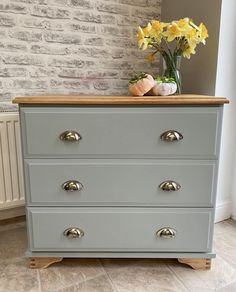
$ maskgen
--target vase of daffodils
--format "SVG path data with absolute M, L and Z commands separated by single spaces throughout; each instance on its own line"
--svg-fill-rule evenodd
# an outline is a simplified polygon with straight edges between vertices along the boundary
M 164 71 L 163 75 L 168 78 L 173 78 L 177 85 L 177 89 L 176 94 L 181 94 L 181 87 L 180 64 L 182 57 L 189 59 L 196 51 L 195 50 L 198 44 L 205 44 L 208 33 L 206 26 L 202 23 L 198 26 L 189 18 L 184 18 L 179 20 L 175 20 L 169 23 L 161 22 L 157 20 L 153 20 L 144 28 L 139 27 L 137 36 L 139 48 L 143 50 L 152 49 L 152 52 L 146 58 L 151 62 L 153 62 L 157 53 L 160 53 L 163 59 L 163 67 Z

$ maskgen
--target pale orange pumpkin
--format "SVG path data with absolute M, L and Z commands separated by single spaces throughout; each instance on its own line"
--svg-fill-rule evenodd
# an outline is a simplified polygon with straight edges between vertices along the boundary
M 140 74 L 131 79 L 129 83 L 129 92 L 134 96 L 142 96 L 152 89 L 152 87 L 156 84 L 152 76 L 148 74 L 144 73 L 140 73 Z

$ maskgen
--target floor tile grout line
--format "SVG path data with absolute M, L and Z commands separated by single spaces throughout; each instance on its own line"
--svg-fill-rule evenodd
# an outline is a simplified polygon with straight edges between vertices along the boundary
M 103 274 L 100 274 L 94 277 L 88 277 L 88 279 L 81 281 L 77 282 L 73 285 L 66 286 L 58 289 L 56 290 L 52 290 L 49 292 L 57 292 L 62 290 L 60 289 L 65 289 L 79 285 L 87 282 L 93 280 L 102 276 L 106 276 L 106 273 L 101 273 Z M 42 290 L 41 292 L 43 292 Z
M 229 219 L 228 219 L 227 223 L 234 227 L 236 227 L 236 220 L 235 220 L 231 218 Z
M 40 276 L 39 270 L 37 268 L 37 276 L 38 284 L 39 292 L 42 292 L 42 288 Z
M 107 272 L 104 266 L 104 265 L 100 259 L 99 258 L 99 262 L 100 262 L 102 266 L 104 271 L 105 271 L 105 273 L 109 280 L 114 291 L 115 292 L 119 292 L 115 284 L 112 280 L 110 276 Z
M 165 264 L 170 271 L 174 274 L 177 279 L 187 290 L 187 291 L 191 292 L 191 291 L 185 284 L 174 270 L 175 269 L 170 268 L 172 267 L 168 265 L 170 264 L 166 264 L 165 262 Z
M 201 282 L 202 280 L 200 276 L 199 278 L 199 272 L 203 271 L 206 272 L 210 272 L 212 269 L 212 265 L 211 268 L 208 270 L 203 270 L 199 269 L 201 270 L 191 268 L 192 272 L 195 274 L 196 278 L 198 278 Z M 208 284 L 206 284 L 207 287 L 206 288 L 210 290 L 211 290 L 211 286 L 210 288 Z
M 139 263 L 145 260 L 145 259 L 149 259 L 147 258 L 130 258 L 134 260 L 136 259 L 135 263 L 132 263 L 125 267 L 124 266 L 120 267 L 116 267 L 116 271 L 117 270 L 123 269 L 121 270 L 127 269 L 132 266 L 134 267 L 138 265 L 138 263 Z M 109 258 L 112 260 L 117 260 L 115 259 L 119 260 L 122 259 L 126 259 L 128 258 Z M 105 271 L 106 271 L 105 267 L 102 263 L 102 260 L 101 263 L 103 266 Z M 100 260 L 101 260 L 105 258 L 100 258 Z
M 99 273 L 95 276 L 93 276 L 86 278 L 88 279 L 81 280 L 75 283 L 75 285 L 77 285 L 84 283 L 84 282 L 92 280 L 101 276 L 106 275 L 106 273 L 103 268 L 102 270 L 104 271 Z M 41 281 L 40 270 L 45 270 L 44 268 L 40 269 L 41 268 L 37 269 L 39 275 L 41 291 L 39 292 L 43 292 L 42 287 Z M 45 269 L 56 268 L 60 266 L 63 266 L 63 261 L 58 264 L 59 265 L 50 266 L 47 268 Z M 66 286 L 62 288 L 64 289 L 74 286 L 74 285 L 69 285 L 67 286 L 66 284 Z M 57 292 L 58 290 L 58 289 L 56 290 L 51 290 L 51 292 Z M 80 258 L 73 258 L 78 260 Z
M 236 271 L 236 269 L 232 264 L 231 262 L 230 262 L 225 258 L 221 255 L 218 254 L 217 257 L 221 259 L 221 261 L 225 262 L 225 264 L 226 262 L 228 266 L 229 265 L 232 269 Z M 218 288 L 218 290 L 226 287 L 233 284 L 234 283 L 236 283 L 236 281 L 232 281 L 234 282 L 229 283 L 225 286 L 221 287 Z
M 224 262 L 234 270 L 236 270 L 231 264 L 227 262 L 228 261 L 221 256 L 219 254 L 217 257 L 221 259 L 221 261 L 222 261 Z M 193 271 L 197 274 L 197 277 L 200 281 L 201 279 L 201 278 L 197 272 L 196 270 Z M 212 270 L 212 266 L 215 264 L 212 264 L 210 270 L 205 270 L 205 272 L 210 272 Z M 224 288 L 225 286 L 222 287 L 216 288 L 215 290 Z M 226 286 L 229 285 L 230 285 L 235 282 L 232 282 L 226 285 Z M 211 289 L 211 286 L 210 288 L 208 284 L 207 283 L 207 288 L 210 289 Z M 213 259 L 214 261 L 214 258 Z
M 224 289 L 231 286 L 233 284 L 235 284 L 236 286 L 236 281 L 235 281 L 231 283 L 230 283 L 225 286 L 218 288 L 216 288 L 216 292 L 222 290 L 220 289 Z
M 232 261 L 231 263 L 227 258 L 223 257 L 225 256 L 223 255 L 219 252 L 217 253 L 217 257 L 221 258 L 221 260 L 222 258 L 224 262 L 225 261 L 232 269 L 236 270 L 236 267 L 232 265 Z
M 105 273 L 100 273 L 97 275 L 92 277 L 88 277 L 87 279 L 76 282 L 74 285 L 68 285 L 67 287 L 67 285 L 64 287 L 62 288 L 64 289 L 78 285 L 79 285 L 88 281 L 90 281 L 97 278 L 105 275 Z M 50 292 L 57 292 L 58 290 L 58 289 L 57 290 L 53 290 Z M 60 287 L 59 292 L 61 289 Z M 41 292 L 43 292 L 42 290 Z

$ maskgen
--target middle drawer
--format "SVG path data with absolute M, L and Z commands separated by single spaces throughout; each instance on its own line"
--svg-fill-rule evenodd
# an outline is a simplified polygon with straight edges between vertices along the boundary
M 214 188 L 216 176 L 216 161 L 207 161 L 149 160 L 143 159 L 139 160 L 127 159 L 122 160 L 110 159 L 93 159 L 92 161 L 88 159 L 69 159 L 65 160 L 61 159 L 30 159 L 25 161 L 26 197 L 29 206 L 54 206 L 59 205 L 76 206 L 171 206 L 175 207 L 179 206 L 188 207 L 210 207 L 214 205 Z

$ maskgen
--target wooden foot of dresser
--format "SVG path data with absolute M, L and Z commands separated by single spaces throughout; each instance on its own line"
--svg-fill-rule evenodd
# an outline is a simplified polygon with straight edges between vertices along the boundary
M 52 264 L 55 263 L 62 261 L 64 259 L 61 257 L 33 257 L 35 258 L 30 258 L 30 263 L 29 267 L 33 269 L 42 268 L 46 268 Z
M 32 269 L 37 269 L 46 268 L 55 263 L 60 262 L 63 260 L 63 257 L 33 257 L 31 258 L 30 259 L 30 263 L 29 267 Z M 177 260 L 181 263 L 188 265 L 194 269 L 197 270 L 206 270 L 211 268 L 211 259 L 209 258 L 205 259 L 193 258 L 180 258 Z
M 193 269 L 198 270 L 203 270 L 210 269 L 211 267 L 211 259 L 209 258 L 203 259 L 195 258 L 189 259 L 191 258 L 180 258 L 177 260 L 181 263 L 186 264 L 192 267 Z

